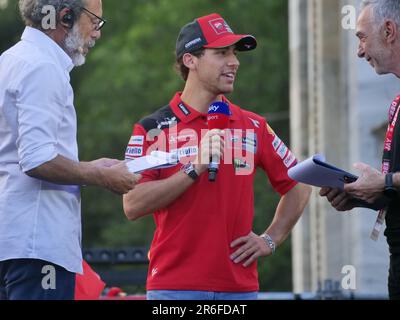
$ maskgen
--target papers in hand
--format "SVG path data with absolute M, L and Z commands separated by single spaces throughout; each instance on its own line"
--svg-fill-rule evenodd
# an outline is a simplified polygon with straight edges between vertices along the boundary
M 291 168 L 288 172 L 289 177 L 294 180 L 303 183 L 319 187 L 325 187 L 338 188 L 343 190 L 345 183 L 350 183 L 355 181 L 359 178 L 354 175 L 336 167 L 325 162 L 325 157 L 318 154 L 302 162 Z
M 147 170 L 154 169 L 159 169 L 171 167 L 177 165 L 179 161 L 177 153 L 168 153 L 160 151 L 154 151 L 149 155 L 125 162 L 130 172 L 135 173 L 139 173 Z

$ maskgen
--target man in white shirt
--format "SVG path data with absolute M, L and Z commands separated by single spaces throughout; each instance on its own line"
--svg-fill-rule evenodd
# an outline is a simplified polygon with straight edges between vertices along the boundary
M 0 299 L 14 300 L 47 299 L 74 299 L 75 273 L 82 273 L 80 191 L 80 185 L 93 185 L 106 188 L 118 194 L 124 194 L 133 189 L 140 176 L 131 174 L 124 163 L 114 159 L 101 159 L 90 162 L 79 162 L 76 136 L 77 124 L 69 73 L 74 67 L 84 64 L 86 55 L 101 35 L 101 29 L 105 22 L 102 18 L 102 0 L 19 0 L 21 15 L 26 25 L 21 41 L 0 56 Z

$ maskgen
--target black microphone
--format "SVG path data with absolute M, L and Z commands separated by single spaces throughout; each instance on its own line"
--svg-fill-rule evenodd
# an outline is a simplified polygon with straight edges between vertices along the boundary
M 207 119 L 208 123 L 208 129 L 211 130 L 216 129 L 223 130 L 227 128 L 229 123 L 229 118 L 231 114 L 228 104 L 224 102 L 218 101 L 211 104 L 208 111 L 208 115 Z M 209 182 L 215 182 L 219 167 L 220 158 L 217 156 L 212 155 L 208 170 L 209 174 Z

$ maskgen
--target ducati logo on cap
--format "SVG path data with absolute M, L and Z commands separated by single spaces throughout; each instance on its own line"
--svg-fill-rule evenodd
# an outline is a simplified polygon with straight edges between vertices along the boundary
M 229 26 L 225 21 L 224 19 L 220 18 L 219 19 L 215 19 L 210 21 L 209 22 L 213 29 L 216 33 L 218 35 L 225 33 L 233 33 L 232 29 Z

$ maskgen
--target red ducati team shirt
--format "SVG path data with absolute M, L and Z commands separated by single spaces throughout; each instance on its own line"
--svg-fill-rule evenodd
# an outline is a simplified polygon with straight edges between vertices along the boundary
M 257 267 L 257 263 L 253 263 L 248 269 L 239 264 L 235 264 L 229 257 L 239 248 L 230 248 L 231 242 L 241 237 L 246 236 L 253 230 L 254 202 L 253 186 L 256 168 L 261 167 L 266 173 L 274 189 L 283 196 L 297 184 L 287 176 L 287 170 L 297 163 L 296 158 L 269 126 L 263 117 L 242 109 L 223 98 L 229 105 L 231 112 L 229 128 L 225 142 L 225 163 L 220 164 L 216 182 L 209 182 L 207 172 L 202 175 L 188 190 L 167 207 L 161 209 L 154 213 L 156 228 L 150 251 L 150 262 L 147 283 L 147 290 L 176 290 L 230 292 L 253 292 L 259 290 Z M 202 130 L 207 130 L 207 115 L 200 113 L 182 102 L 178 92 L 169 104 L 135 125 L 125 156 L 129 160 L 148 154 L 152 150 L 158 150 L 178 153 L 181 163 L 193 162 L 197 155 Z M 146 171 L 140 183 L 165 179 L 177 173 L 181 169 L 182 163 L 170 168 Z

